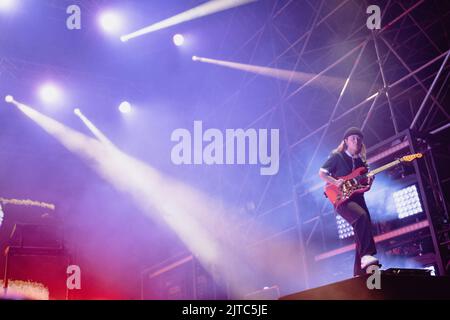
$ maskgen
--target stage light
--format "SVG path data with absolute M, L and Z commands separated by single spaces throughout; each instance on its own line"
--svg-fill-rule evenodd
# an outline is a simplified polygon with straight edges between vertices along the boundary
M 192 55 L 192 60 L 194 61 L 198 61 L 198 57 L 194 55 L 193 57 Z
M 110 11 L 101 14 L 99 18 L 99 23 L 101 27 L 105 32 L 113 34 L 116 34 L 120 32 L 123 26 L 123 21 L 122 17 L 118 14 L 114 12 Z
M 40 97 L 45 103 L 52 104 L 57 103 L 61 98 L 61 92 L 58 87 L 52 84 L 45 84 L 40 88 L 39 93 Z
M 336 215 L 336 222 L 338 230 L 338 233 L 339 239 L 343 239 L 348 238 L 354 235 L 354 231 L 352 226 L 344 219 L 339 215 Z
M 79 108 L 75 108 L 74 110 L 74 114 L 79 115 L 77 116 L 81 115 L 81 110 Z
M 184 39 L 183 35 L 179 34 L 177 34 L 173 36 L 173 41 L 176 46 L 182 46 L 184 43 Z
M 399 219 L 400 219 L 416 214 L 423 212 L 416 185 L 412 185 L 400 190 L 393 193 L 394 202 L 396 207 Z
M 119 106 L 119 111 L 122 113 L 130 113 L 131 111 L 131 104 L 129 102 L 125 101 L 123 101 Z
M 12 95 L 6 95 L 5 97 L 5 101 L 8 103 L 10 103 L 14 101 L 14 99 Z
M 17 0 L 0 0 L 0 11 L 11 11 L 17 4 Z

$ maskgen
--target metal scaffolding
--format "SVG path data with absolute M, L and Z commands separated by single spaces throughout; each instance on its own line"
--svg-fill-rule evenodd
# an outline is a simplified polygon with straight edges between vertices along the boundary
M 336 144 L 346 127 L 354 125 L 364 129 L 368 146 L 382 142 L 398 133 L 408 129 L 426 134 L 448 125 L 450 118 L 448 108 L 449 97 L 448 90 L 450 43 L 448 35 L 448 19 L 450 8 L 447 4 L 437 1 L 384 1 L 379 4 L 382 10 L 382 29 L 369 31 L 365 23 L 367 2 L 349 1 L 317 1 L 270 1 L 267 23 L 242 46 L 249 49 L 250 43 L 254 45 L 252 50 L 257 51 L 260 41 L 270 41 L 285 45 L 267 65 L 315 73 L 314 77 L 299 85 L 278 80 L 280 98 L 244 127 L 252 127 L 266 120 L 272 123 L 281 113 L 279 124 L 285 140 L 282 156 L 288 169 L 287 181 L 292 187 L 292 199 L 280 198 L 278 203 L 273 201 L 275 185 L 273 177 L 263 180 L 256 177 L 242 179 L 240 199 L 253 198 L 257 205 L 252 215 L 253 221 L 241 228 L 249 228 L 259 220 L 283 207 L 290 206 L 296 224 L 268 235 L 266 239 L 245 239 L 250 247 L 270 241 L 278 235 L 297 230 L 300 241 L 300 262 L 299 277 L 305 277 L 304 287 L 310 287 L 310 251 L 325 250 L 323 243 L 318 244 L 316 238 L 323 238 L 324 226 L 323 218 L 327 208 L 325 203 L 314 212 L 298 199 L 322 186 L 316 177 L 319 163 L 325 156 L 322 151 L 329 140 Z M 346 81 L 339 91 L 324 87 L 318 88 L 315 84 L 322 75 L 340 75 Z M 438 254 L 448 249 L 447 232 L 440 243 L 435 239 L 434 244 L 438 259 L 439 273 L 444 275 L 448 254 Z M 309 11 L 310 23 L 299 22 L 300 27 L 290 27 L 287 35 L 284 22 L 303 11 Z M 430 208 L 427 212 L 431 230 L 435 238 L 446 232 L 444 227 L 435 225 L 436 218 Z M 243 195 L 249 180 L 262 186 L 260 194 L 249 196 Z M 249 76 L 231 97 L 235 98 L 259 76 Z M 261 205 L 271 196 L 272 206 Z M 429 166 L 427 172 L 432 172 L 437 177 L 433 166 Z M 261 33 L 268 29 L 267 38 L 261 37 Z M 437 214 L 445 215 L 446 209 Z M 334 37 L 340 40 L 330 43 Z M 297 37 L 291 36 L 295 29 Z M 259 41 L 253 41 L 259 34 Z M 254 63 L 251 58 L 246 63 Z

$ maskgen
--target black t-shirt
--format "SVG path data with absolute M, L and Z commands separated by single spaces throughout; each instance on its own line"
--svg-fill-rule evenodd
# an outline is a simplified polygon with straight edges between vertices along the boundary
M 333 152 L 322 166 L 321 170 L 334 177 L 337 178 L 345 176 L 351 173 L 355 169 L 363 166 L 368 167 L 367 163 L 359 157 L 355 158 L 350 157 L 345 151 L 341 152 Z

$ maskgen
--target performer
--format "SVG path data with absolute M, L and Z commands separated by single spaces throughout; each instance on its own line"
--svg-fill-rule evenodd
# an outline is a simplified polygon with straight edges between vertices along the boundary
M 348 222 L 354 228 L 356 246 L 354 272 L 355 276 L 364 274 L 367 267 L 375 264 L 379 264 L 378 259 L 374 256 L 376 253 L 376 248 L 372 232 L 371 218 L 364 197 L 364 193 L 357 193 L 352 195 L 349 199 L 336 208 L 336 212 Z M 327 160 L 320 169 L 319 174 L 321 178 L 327 182 L 335 185 L 340 188 L 345 181 L 336 177 L 342 177 L 348 175 L 355 169 L 363 166 L 368 167 L 366 160 L 366 149 L 363 140 L 363 134 L 359 128 L 351 127 L 344 134 L 343 140 L 340 144 L 331 154 Z M 369 177 L 367 182 L 370 186 L 374 179 Z

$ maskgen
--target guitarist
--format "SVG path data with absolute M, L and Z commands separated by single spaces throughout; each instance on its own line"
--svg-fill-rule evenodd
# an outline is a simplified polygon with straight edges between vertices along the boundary
M 373 238 L 371 220 L 369 211 L 366 205 L 363 193 L 357 193 L 352 195 L 350 199 L 340 205 L 336 208 L 336 212 L 348 222 L 354 228 L 356 247 L 354 273 L 355 276 L 364 274 L 367 267 L 374 264 L 379 264 L 378 259 L 375 257 L 376 251 L 375 243 Z M 368 167 L 366 160 L 366 149 L 363 143 L 363 134 L 359 128 L 351 127 L 344 134 L 343 140 L 340 144 L 331 154 L 327 160 L 320 169 L 319 174 L 321 178 L 327 182 L 335 185 L 340 188 L 345 180 L 334 178 L 345 176 L 349 174 L 355 169 L 363 166 Z M 374 178 L 369 178 L 367 182 L 370 186 Z

